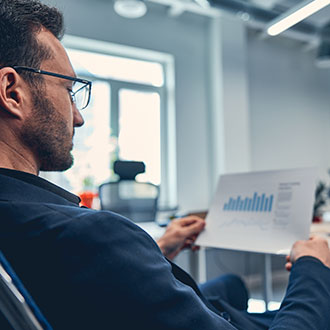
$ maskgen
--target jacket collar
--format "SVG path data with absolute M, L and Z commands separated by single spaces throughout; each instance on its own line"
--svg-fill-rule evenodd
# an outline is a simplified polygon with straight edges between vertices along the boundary
M 60 204 L 74 204 L 78 206 L 80 201 L 79 197 L 42 178 L 32 174 L 24 172 L 1 168 L 0 169 L 0 200 L 9 200 L 27 202 L 46 202 Z

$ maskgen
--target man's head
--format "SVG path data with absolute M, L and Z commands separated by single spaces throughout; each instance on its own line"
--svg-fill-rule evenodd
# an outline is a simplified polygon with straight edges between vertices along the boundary
M 52 55 L 48 47 L 37 40 L 37 35 L 43 28 L 51 32 L 56 38 L 60 40 L 64 34 L 63 17 L 61 13 L 55 8 L 51 8 L 42 4 L 38 1 L 30 0 L 0 0 L 0 67 L 18 65 L 36 68 L 40 68 L 41 63 L 45 60 L 50 58 Z M 42 79 L 42 77 L 23 72 L 22 75 L 29 81 Z
M 49 71 L 62 75 L 74 77 L 75 75 L 66 53 L 60 42 L 63 32 L 63 18 L 57 9 L 49 7 L 33 0 L 0 0 L 0 128 L 2 132 L 0 139 L 0 153 L 4 152 L 10 164 L 0 164 L 0 165 L 23 170 L 25 169 L 13 165 L 13 157 L 15 156 L 32 168 L 32 173 L 41 170 L 64 170 L 70 167 L 73 162 L 71 154 L 74 127 L 83 125 L 83 120 L 75 105 L 72 101 L 72 80 L 22 69 L 17 66 Z M 2 151 L 1 146 L 5 146 Z

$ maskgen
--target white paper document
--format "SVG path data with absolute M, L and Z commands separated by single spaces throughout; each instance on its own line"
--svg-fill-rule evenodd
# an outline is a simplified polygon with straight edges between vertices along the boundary
M 255 172 L 224 175 L 220 177 L 216 193 L 207 217 L 205 230 L 200 235 L 196 241 L 197 245 L 237 250 L 277 254 L 287 254 L 295 241 L 309 238 L 316 183 L 316 170 L 312 168 L 302 169 Z

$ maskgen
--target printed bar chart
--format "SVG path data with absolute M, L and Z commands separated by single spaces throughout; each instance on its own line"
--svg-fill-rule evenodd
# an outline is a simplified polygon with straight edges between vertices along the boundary
M 270 212 L 272 211 L 274 196 L 273 194 L 267 197 L 265 193 L 259 195 L 256 191 L 252 197 L 243 197 L 239 195 L 235 197 L 229 197 L 229 200 L 224 204 L 223 211 L 227 211 L 250 212 Z
M 195 244 L 207 247 L 215 247 L 224 249 L 257 252 L 282 255 L 286 255 L 291 248 L 295 241 L 308 239 L 310 231 L 310 221 L 313 211 L 316 177 L 316 170 L 311 168 L 303 169 L 251 172 L 247 173 L 238 173 L 221 175 L 218 184 L 213 201 L 209 209 L 206 221 L 207 225 L 197 238 Z

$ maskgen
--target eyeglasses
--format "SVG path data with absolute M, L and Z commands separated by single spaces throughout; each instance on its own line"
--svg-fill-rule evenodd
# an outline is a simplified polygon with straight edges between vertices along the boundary
M 71 90 L 69 90 L 71 100 L 76 106 L 78 110 L 82 110 L 86 108 L 90 102 L 92 82 L 88 80 L 78 78 L 59 74 L 23 66 L 12 66 L 16 71 L 23 70 L 34 73 L 47 75 L 63 79 L 69 80 L 74 82 Z

